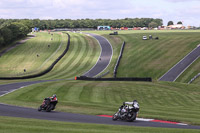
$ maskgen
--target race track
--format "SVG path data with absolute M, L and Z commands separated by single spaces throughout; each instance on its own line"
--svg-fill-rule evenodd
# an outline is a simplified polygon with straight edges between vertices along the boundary
M 110 118 L 97 116 L 68 113 L 60 112 L 52 111 L 54 112 L 38 112 L 37 109 L 21 107 L 14 106 L 10 105 L 0 104 L 0 116 L 20 117 L 27 118 L 42 119 L 47 120 L 64 121 L 69 122 L 90 123 L 102 124 L 119 125 L 133 126 L 154 127 L 174 128 L 193 129 L 200 129 L 200 126 L 182 125 L 173 124 L 156 122 L 148 121 L 137 120 L 133 122 L 120 121 L 114 121 Z M 108 41 L 104 38 L 100 36 L 92 34 L 89 34 L 92 36 L 96 38 L 101 46 L 102 50 L 99 59 L 94 67 L 83 75 L 86 76 L 93 77 L 103 71 L 109 64 L 113 54 L 112 47 Z M 13 83 L 5 85 L 0 85 L 0 97 L 11 92 L 20 88 L 34 84 L 43 82 L 47 82 L 47 80 L 46 81 L 33 81 L 17 83 Z M 55 81 L 53 80 L 48 80 L 49 81 Z
M 111 59 L 112 59 L 113 51 L 112 46 L 109 41 L 105 38 L 99 35 L 88 33 L 86 33 L 86 34 L 91 36 L 95 38 L 99 43 L 101 48 L 101 53 L 99 58 L 97 62 L 89 71 L 84 74 L 83 75 L 83 76 L 92 77 L 96 76 L 97 75 L 107 68 L 110 63 Z
M 196 60 L 200 57 L 200 46 L 199 46 L 196 48 L 191 52 L 187 55 L 173 67 L 158 80 L 160 81 L 175 81 L 189 66 Z
M 87 123 L 100 124 L 119 125 L 134 126 L 151 127 L 155 127 L 174 128 L 193 129 L 200 129 L 200 126 L 181 125 L 171 124 L 155 122 L 151 122 L 147 121 L 137 120 L 133 122 L 129 122 L 118 120 L 119 121 L 114 121 L 110 118 L 97 116 L 90 115 L 86 115 L 70 113 L 58 112 L 54 111 L 50 112 L 38 112 L 37 109 L 28 108 L 13 106 L 2 104 L 0 104 L 0 115 L 3 116 L 19 117 L 28 118 L 39 119 L 50 120 L 61 121 L 70 122 Z

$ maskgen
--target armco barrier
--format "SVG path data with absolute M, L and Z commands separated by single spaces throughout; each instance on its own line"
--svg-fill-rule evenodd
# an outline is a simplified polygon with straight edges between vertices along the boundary
M 116 78 L 117 74 L 117 70 L 119 66 L 120 61 L 122 57 L 123 52 L 125 45 L 125 41 L 124 41 L 121 48 L 119 57 L 118 58 L 117 62 L 114 69 L 114 78 Z
M 141 81 L 152 82 L 152 78 L 149 77 L 145 78 L 129 77 L 131 78 L 92 78 L 84 76 L 79 76 L 81 77 L 75 77 L 76 80 L 80 80 L 95 81 Z
M 189 84 L 190 84 L 196 79 L 199 77 L 200 77 L 200 73 L 199 73 L 193 77 L 188 83 Z
M 70 36 L 67 32 L 66 34 L 68 35 L 68 41 L 67 46 L 63 53 L 51 64 L 52 65 L 48 67 L 50 68 L 48 68 L 42 72 L 39 72 L 41 73 L 31 75 L 19 77 L 0 77 L 0 80 L 9 80 L 24 79 L 28 79 L 38 77 L 43 75 L 51 71 L 53 68 L 57 63 L 67 52 L 69 48 L 70 44 Z

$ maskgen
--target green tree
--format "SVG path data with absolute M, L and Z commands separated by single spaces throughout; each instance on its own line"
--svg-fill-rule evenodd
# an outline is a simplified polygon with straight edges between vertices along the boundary
M 12 23 L 7 27 L 12 31 L 13 35 L 13 39 L 17 39 L 23 37 L 25 37 L 29 32 L 29 30 L 27 26 L 22 23 L 18 22 L 14 22 Z
M 155 28 L 159 26 L 156 22 L 152 22 L 150 23 L 149 23 L 148 27 L 151 28 Z
M 167 25 L 167 26 L 172 25 L 174 25 L 173 21 L 169 21 Z
M 2 39 L 2 44 L 6 45 L 6 44 L 10 43 L 13 39 L 13 35 L 12 31 L 8 28 L 7 27 L 3 27 L 0 31 L 0 32 Z
M 4 40 L 3 35 L 2 37 L 0 33 L 0 48 L 4 46 Z
M 176 23 L 178 24 L 182 24 L 182 22 L 180 21 L 178 22 Z

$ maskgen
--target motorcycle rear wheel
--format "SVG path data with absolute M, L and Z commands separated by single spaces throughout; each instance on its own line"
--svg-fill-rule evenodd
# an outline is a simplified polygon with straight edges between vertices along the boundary
M 136 112 L 130 112 L 130 116 L 128 115 L 126 119 L 128 122 L 131 122 L 135 120 L 136 118 Z
M 51 112 L 51 110 L 55 107 L 53 106 L 55 105 L 51 104 L 47 107 L 46 112 Z

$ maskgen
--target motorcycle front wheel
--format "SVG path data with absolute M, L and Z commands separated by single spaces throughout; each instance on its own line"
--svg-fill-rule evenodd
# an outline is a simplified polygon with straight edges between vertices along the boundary
M 115 121 L 118 119 L 118 114 L 116 113 L 112 116 L 112 120 Z
M 41 111 L 42 109 L 42 107 L 40 105 L 38 108 L 38 111 Z

